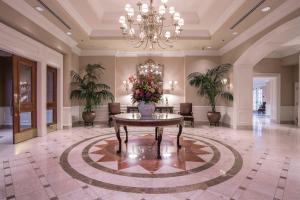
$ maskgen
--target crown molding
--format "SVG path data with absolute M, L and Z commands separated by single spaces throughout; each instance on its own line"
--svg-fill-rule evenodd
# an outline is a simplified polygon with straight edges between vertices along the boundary
M 275 23 L 281 19 L 294 11 L 300 7 L 300 1 L 298 0 L 288 0 L 269 14 L 245 31 L 239 35 L 234 39 L 228 43 L 223 47 L 220 50 L 221 55 L 222 55 L 235 48 L 246 41 L 265 29 Z
M 81 54 L 81 49 L 79 47 L 75 46 L 76 47 L 72 47 L 72 52 L 78 55 L 79 57 Z
M 14 0 L 3 0 L 4 4 L 5 3 L 14 9 L 18 12 L 32 21 L 51 34 L 65 43 L 69 46 L 74 48 L 77 44 L 77 42 L 67 35 L 55 25 L 28 4 L 24 1 Z
M 220 56 L 220 55 L 219 51 L 211 50 L 199 50 L 193 51 L 189 50 L 171 51 L 124 51 L 104 50 L 80 50 L 80 56 L 109 56 L 124 57 L 128 57 L 149 56 L 170 57 L 175 57 L 196 56 Z

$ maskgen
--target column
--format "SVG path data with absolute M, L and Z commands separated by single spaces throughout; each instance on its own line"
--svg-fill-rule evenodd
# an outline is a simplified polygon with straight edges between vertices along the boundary
M 234 93 L 233 114 L 233 128 L 236 129 L 252 129 L 252 103 L 253 99 L 252 95 L 253 85 L 253 67 L 250 65 L 240 65 L 238 66 L 234 66 L 233 71 L 233 83 L 234 81 L 233 89 Z
M 63 59 L 63 126 L 66 127 L 72 127 L 72 110 L 70 96 L 70 90 L 71 76 L 72 66 L 71 68 L 72 62 L 72 57 L 71 53 L 67 54 L 64 54 Z
M 38 136 L 43 136 L 47 134 L 47 114 L 46 116 L 47 110 L 47 92 L 46 94 L 47 86 L 47 67 L 46 63 L 40 63 L 40 61 L 37 65 L 37 112 L 37 120 Z

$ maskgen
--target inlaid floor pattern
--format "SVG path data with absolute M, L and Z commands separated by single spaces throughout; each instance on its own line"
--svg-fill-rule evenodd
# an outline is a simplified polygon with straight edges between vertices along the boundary
M 150 128 L 129 128 L 129 142 L 125 145 L 123 132 L 122 154 L 115 154 L 118 144 L 113 129 L 102 127 L 85 128 L 81 127 L 60 131 L 15 145 L 0 145 L 0 200 L 9 199 L 23 200 L 28 199 L 53 199 L 128 200 L 203 200 L 233 199 L 258 200 L 298 200 L 300 195 L 300 131 L 292 126 L 264 125 L 256 128 L 252 131 L 239 131 L 221 127 L 213 128 L 205 126 L 201 126 L 194 128 L 185 128 L 180 141 L 183 148 L 177 150 L 176 139 L 177 127 L 165 128 L 161 148 L 162 160 L 156 160 L 156 142 L 154 138 L 154 131 Z

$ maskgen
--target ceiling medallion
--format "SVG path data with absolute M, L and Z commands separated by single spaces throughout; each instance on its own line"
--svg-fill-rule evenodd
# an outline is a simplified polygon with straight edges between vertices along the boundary
M 181 17 L 180 13 L 176 11 L 174 7 L 167 7 L 166 2 L 167 4 L 168 0 L 161 0 L 162 5 L 159 6 L 158 11 L 155 8 L 153 4 L 153 0 L 150 0 L 150 4 L 144 3 L 138 1 L 136 10 L 129 4 L 125 5 L 126 16 L 120 16 L 119 21 L 122 34 L 125 37 L 130 41 L 134 43 L 135 48 L 145 48 L 153 49 L 157 47 L 164 49 L 173 47 L 172 42 L 180 37 L 184 23 L 184 19 Z

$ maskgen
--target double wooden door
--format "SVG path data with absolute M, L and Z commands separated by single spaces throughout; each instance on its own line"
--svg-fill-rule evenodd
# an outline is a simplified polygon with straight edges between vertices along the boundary
M 37 136 L 37 99 L 36 95 L 37 77 L 37 66 L 36 62 L 14 55 L 13 58 L 13 131 L 14 133 L 13 142 L 17 143 L 33 138 Z

